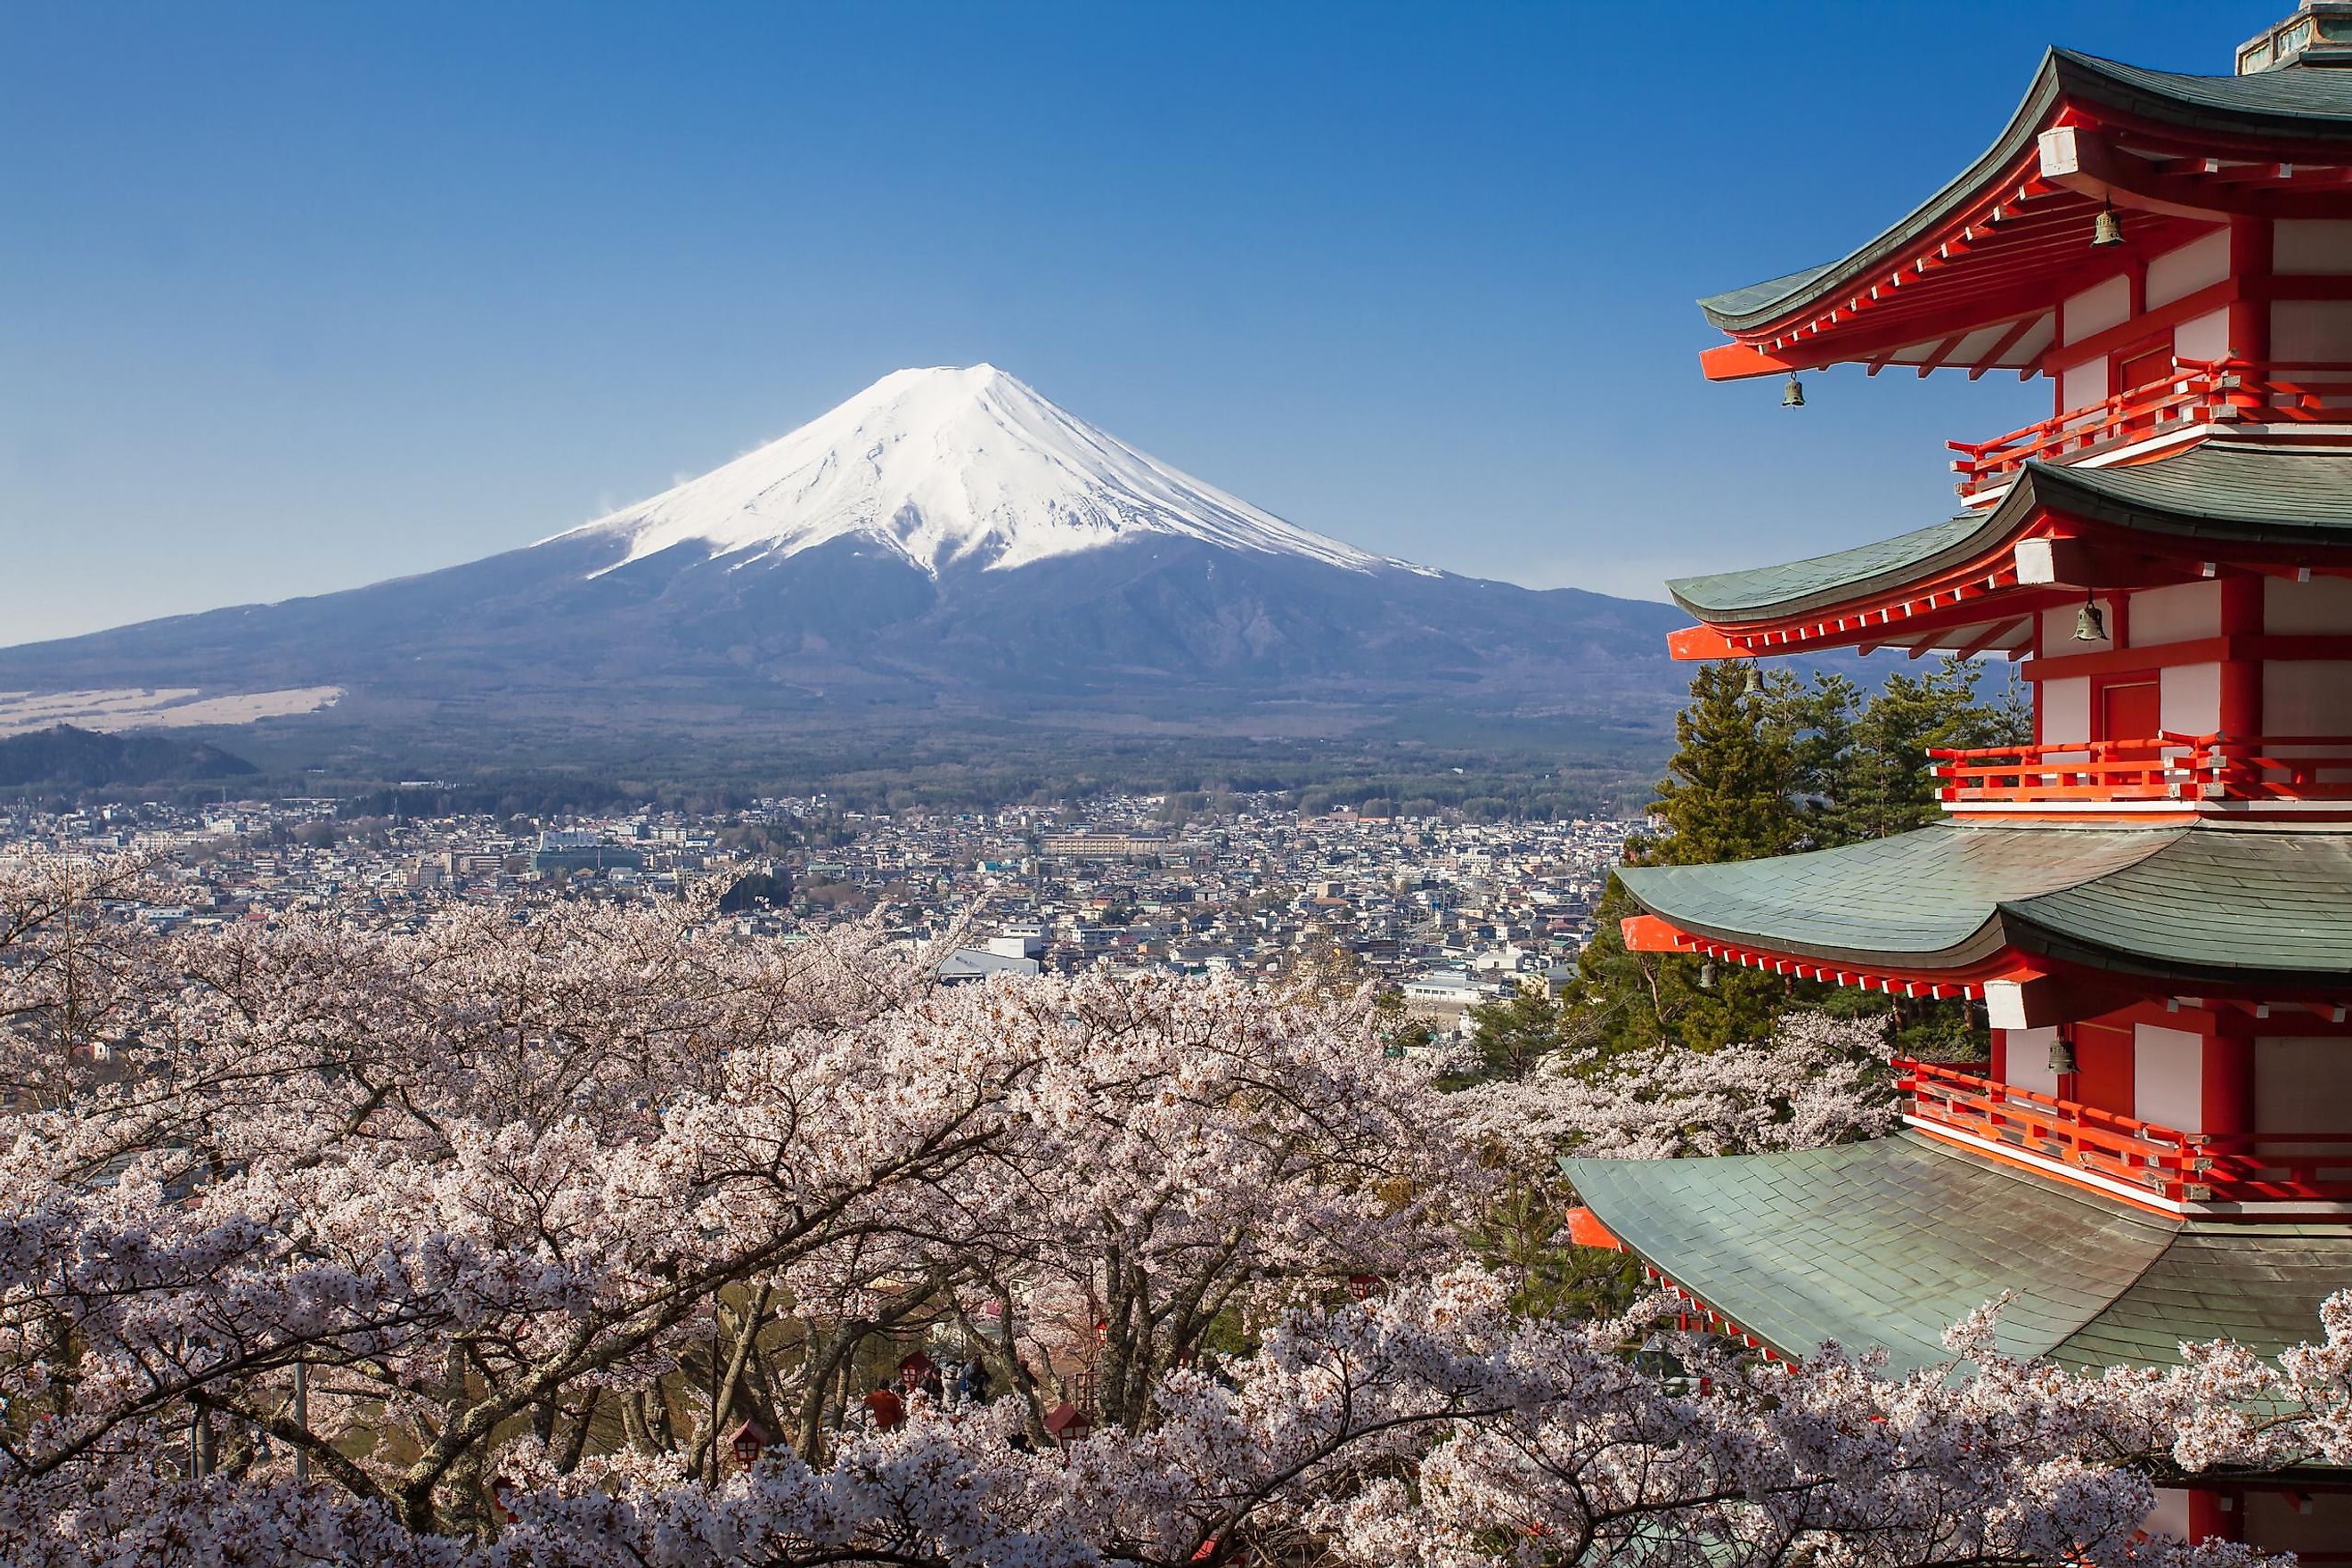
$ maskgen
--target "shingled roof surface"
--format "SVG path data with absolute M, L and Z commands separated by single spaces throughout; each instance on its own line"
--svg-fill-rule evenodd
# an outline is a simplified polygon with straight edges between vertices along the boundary
M 1952 1321 L 2005 1292 L 2014 1292 L 1996 1331 L 2003 1351 L 2079 1367 L 2168 1364 L 2182 1340 L 2228 1337 L 2266 1354 L 2316 1335 L 2318 1303 L 2352 1276 L 2352 1229 L 2286 1225 L 2206 1225 L 2168 1218 L 1974 1157 L 1908 1131 L 1876 1142 L 1772 1154 L 1655 1161 L 1573 1160 L 1562 1162 L 1582 1201 L 1632 1250 L 1750 1332 L 1787 1353 L 1804 1354 L 1831 1340 L 1856 1352 L 1882 1347 L 1898 1373 L 1946 1361 L 1940 1335 Z
M 1806 957 L 1912 960 L 1931 967 L 1954 967 L 1999 950 L 2000 933 L 1986 930 L 2004 903 L 2075 889 L 2158 853 L 2189 829 L 1982 826 L 1945 823 L 1895 837 L 1799 855 L 1706 865 L 1623 868 L 1619 876 L 1639 904 L 1690 932 Z
M 1790 563 L 1672 581 L 1667 586 L 1678 604 L 1702 619 L 1736 624 L 1801 614 L 1885 594 L 1990 552 L 2046 508 L 2124 528 L 2188 538 L 2311 546 L 2352 547 L 2352 455 L 2230 439 L 2208 439 L 2157 461 L 2102 468 L 2028 462 L 2000 504 L 1859 548 Z
M 2249 76 L 2200 76 L 2145 69 L 2069 50 L 2053 49 L 2046 55 L 2019 108 L 1988 151 L 1920 206 L 1842 259 L 1705 298 L 1698 302 L 1714 326 L 1731 333 L 1766 326 L 1811 298 L 1867 273 L 1953 216 L 1992 178 L 2008 171 L 2025 154 L 2060 101 L 2107 105 L 2155 123 L 2297 142 L 2352 141 L 2352 71 L 2323 68 L 2291 68 Z
M 2225 981 L 2290 980 L 2352 973 L 2352 828 L 2206 822 L 2186 826 L 2137 828 L 1948 822 L 1888 838 L 1800 855 L 1700 866 L 1625 867 L 1619 876 L 1643 909 L 1696 935 L 1792 956 L 1932 971 L 1962 968 L 2011 948 L 2133 974 Z
M 2130 973 L 2225 978 L 2239 971 L 2250 975 L 2343 975 L 2352 972 L 2352 834 L 2339 828 L 2294 828 L 2211 825 L 2187 830 L 2158 852 L 2086 884 L 2017 901 L 2004 909 L 2008 925 L 2035 951 Z
M 2011 510 L 2011 504 L 2053 509 L 2147 531 L 2258 542 L 2352 544 L 2352 460 L 2341 452 L 2221 438 L 2200 442 L 2159 461 L 2093 468 L 2030 463 L 2020 483 L 2024 498 L 2006 497 L 1999 510 Z
M 1854 586 L 1880 581 L 1901 582 L 1982 553 L 1987 518 L 1969 514 L 1863 546 L 1780 564 L 1670 581 L 1668 590 L 1681 605 L 1704 618 L 1740 619 L 1776 613 L 1794 613 L 1817 602 L 1828 605 L 1850 596 Z

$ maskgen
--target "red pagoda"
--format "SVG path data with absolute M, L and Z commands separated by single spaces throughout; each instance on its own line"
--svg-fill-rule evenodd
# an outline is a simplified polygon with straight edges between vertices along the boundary
M 1980 1000 L 1992 1027 L 1990 1062 L 1978 1069 L 1902 1063 L 1906 1127 L 1887 1140 L 1795 1153 L 1661 1162 L 1570 1161 L 1591 1216 L 1717 1326 L 1771 1354 L 1801 1354 L 1823 1340 L 1885 1348 L 1896 1368 L 1937 1362 L 1942 1326 L 2006 1290 L 2005 1345 L 2076 1367 L 2166 1363 L 2182 1340 L 2228 1337 L 2265 1352 L 2315 1336 L 2321 1300 L 2352 1280 L 2352 0 L 2315 0 L 2241 49 L 2234 76 L 2173 75 L 2053 50 L 1995 143 L 1932 197 L 1841 259 L 1702 301 L 1728 342 L 1701 356 L 1708 378 L 1788 377 L 1836 364 L 2049 378 L 2052 416 L 1987 441 L 1953 442 L 1958 515 L 1843 553 L 1671 584 L 1698 625 L 1672 637 L 1676 657 L 1706 660 L 1850 648 L 2007 656 L 2034 689 L 2033 744 L 1937 759 L 1945 820 L 1910 835 L 1741 864 L 1627 868 L 1630 945 L 1900 995 Z M 2333 1471 L 2166 1492 L 2164 1527 L 2352 1563 L 2352 1483 Z

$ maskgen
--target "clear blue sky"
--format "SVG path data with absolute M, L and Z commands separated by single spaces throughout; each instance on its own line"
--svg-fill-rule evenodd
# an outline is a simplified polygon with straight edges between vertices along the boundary
M 1694 356 L 1712 340 L 1690 300 L 1839 255 L 1928 193 L 1987 144 L 2053 41 L 2167 68 L 2226 71 L 2232 44 L 2292 7 L 2268 4 L 1436 5 L 1000 4 L 48 5 L 14 0 L 0 22 L 0 643 L 370 582 L 520 545 L 718 464 L 903 365 L 992 361 L 1140 447 L 1312 528 L 1463 573 L 1657 596 L 1660 577 L 1826 550 L 1932 521 L 1950 502 L 1943 438 L 1990 436 L 2043 412 L 2042 384 L 1836 374 L 1790 414 L 1770 383 L 1706 386 Z

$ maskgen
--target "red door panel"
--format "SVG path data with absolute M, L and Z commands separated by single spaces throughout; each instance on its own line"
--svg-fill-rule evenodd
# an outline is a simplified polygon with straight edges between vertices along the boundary
M 2074 1036 L 2077 1064 L 2077 1097 L 2082 1103 L 2126 1116 L 2133 1116 L 2136 1105 L 2134 1035 L 2128 1028 L 2085 1024 L 2075 1026 Z
M 2160 688 L 2156 680 L 2105 685 L 2101 691 L 2099 740 L 2114 741 L 2153 740 L 2160 731 Z
M 2116 375 L 2117 391 L 2127 392 L 2153 384 L 2169 380 L 2174 377 L 2172 344 L 2167 342 L 2119 360 Z

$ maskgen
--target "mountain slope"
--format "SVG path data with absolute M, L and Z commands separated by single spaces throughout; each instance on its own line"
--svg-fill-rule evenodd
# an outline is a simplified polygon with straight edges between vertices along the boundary
M 1673 608 L 1566 590 L 1533 591 L 1384 560 L 1288 523 L 1097 432 L 1004 374 L 986 367 L 896 374 L 801 430 L 651 500 L 530 546 L 455 568 L 325 596 L 217 611 L 0 651 L 0 691 L 169 685 L 224 693 L 332 687 L 345 693 L 331 712 L 272 721 L 346 735 L 367 730 L 580 735 L 591 730 L 651 735 L 686 729 L 744 735 L 982 721 L 1111 729 L 1139 715 L 1244 733 L 1334 733 L 1412 710 L 1662 720 L 1684 683 L 1663 652 Z

